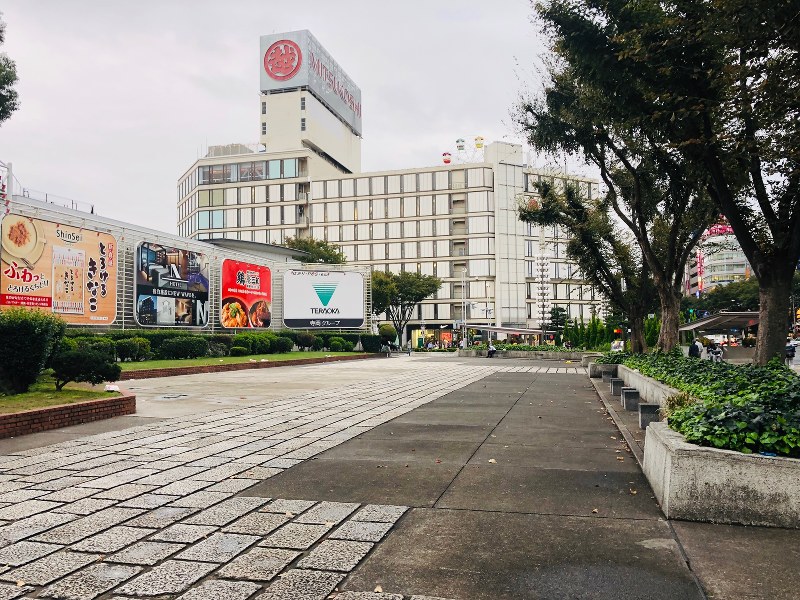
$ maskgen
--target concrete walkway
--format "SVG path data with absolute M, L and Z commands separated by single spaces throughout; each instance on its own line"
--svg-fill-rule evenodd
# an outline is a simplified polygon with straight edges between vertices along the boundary
M 138 598 L 305 600 L 659 599 L 789 599 L 799 590 L 800 532 L 665 521 L 642 474 L 580 366 L 552 361 L 462 359 L 449 355 L 418 355 L 381 360 L 135 381 L 142 405 L 140 415 L 105 421 L 102 431 L 74 431 L 0 441 L 0 599 L 44 597 L 66 600 L 118 600 Z

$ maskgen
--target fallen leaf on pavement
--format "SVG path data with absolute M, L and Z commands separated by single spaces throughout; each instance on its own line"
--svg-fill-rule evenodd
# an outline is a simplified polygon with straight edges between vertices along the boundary
M 489 459 L 488 462 L 494 464 L 497 462 L 495 459 Z
M 599 512 L 597 508 L 593 508 L 595 509 L 592 509 L 592 513 L 597 513 Z
M 629 491 L 631 495 L 635 495 L 637 494 L 637 490 L 633 489 L 629 489 Z
M 382 593 L 383 591 L 382 587 L 379 585 L 375 588 L 374 592 L 377 593 Z

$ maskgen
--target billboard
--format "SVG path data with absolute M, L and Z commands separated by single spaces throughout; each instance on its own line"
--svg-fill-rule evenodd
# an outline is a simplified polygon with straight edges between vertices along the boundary
M 283 306 L 284 324 L 291 328 L 357 328 L 363 326 L 365 318 L 364 277 L 359 273 L 335 271 L 320 271 L 290 270 L 284 274 L 284 299 Z
M 361 135 L 361 91 L 308 30 L 302 30 L 260 37 L 260 88 L 264 93 L 306 87 L 354 130 L 356 134 Z
M 271 283 L 271 273 L 268 267 L 227 259 L 222 262 L 221 275 L 221 297 L 220 324 L 226 328 L 268 328 L 271 322 L 272 306 Z
M 137 323 L 143 326 L 184 326 L 205 327 L 209 322 L 209 263 L 205 254 L 149 242 L 142 242 L 137 245 L 135 257 L 135 267 L 136 275 L 134 315 Z
M 2 264 L 0 271 L 0 306 L 17 306 L 42 309 L 57 314 L 70 324 L 87 325 L 107 325 L 114 322 L 116 315 L 117 291 L 117 243 L 115 237 L 109 234 L 11 213 L 2 219 L 2 242 L 0 249 Z

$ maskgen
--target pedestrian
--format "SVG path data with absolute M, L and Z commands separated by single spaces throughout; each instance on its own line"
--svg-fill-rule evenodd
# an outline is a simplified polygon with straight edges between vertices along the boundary
M 785 362 L 787 366 L 791 366 L 796 354 L 796 350 L 795 346 L 790 343 L 788 340 L 785 349 Z
M 709 346 L 708 353 L 709 360 L 716 362 L 722 362 L 723 358 L 723 350 L 721 346 L 717 343 L 713 343 Z
M 702 351 L 702 343 L 697 338 L 689 347 L 688 356 L 695 358 L 700 358 Z
M 412 352 L 412 344 L 411 340 L 408 340 L 406 345 L 407 351 L 408 356 L 410 357 Z
M 488 350 L 487 356 L 488 354 L 488 358 L 493 358 L 497 350 L 492 341 L 490 339 L 489 343 Z
M 459 342 L 459 346 L 461 350 L 464 350 L 466 347 L 466 338 L 462 338 Z

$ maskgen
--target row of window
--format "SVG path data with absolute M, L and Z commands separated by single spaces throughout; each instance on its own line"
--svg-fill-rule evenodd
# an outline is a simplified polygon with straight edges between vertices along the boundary
M 598 309 L 597 304 L 575 303 L 553 303 L 550 307 L 560 307 L 567 311 L 568 318 L 588 321 L 593 314 L 597 313 Z M 538 322 L 541 318 L 542 311 L 540 306 L 534 303 L 527 303 L 527 318 Z M 545 313 L 549 316 L 549 308 Z
M 570 262 L 559 262 L 549 261 L 547 268 L 547 277 L 551 279 L 582 279 L 579 267 L 575 264 Z M 537 268 L 535 261 L 526 261 L 526 277 L 536 277 L 540 275 Z
M 312 196 L 317 199 L 339 198 L 434 191 L 456 190 L 465 188 L 492 187 L 493 183 L 492 169 L 486 168 L 471 168 L 402 174 L 317 181 L 312 183 Z
M 262 100 L 261 105 L 261 112 L 262 116 L 267 114 L 267 102 Z M 306 98 L 303 96 L 301 96 L 300 101 L 300 110 L 305 110 L 306 108 Z
M 283 159 L 263 160 L 213 165 L 205 165 L 197 168 L 196 183 L 192 185 L 193 181 L 191 177 L 186 179 L 186 187 L 182 190 L 181 197 L 183 197 L 197 185 L 228 183 L 293 178 L 304 176 L 306 170 L 304 157 Z

